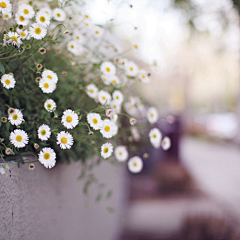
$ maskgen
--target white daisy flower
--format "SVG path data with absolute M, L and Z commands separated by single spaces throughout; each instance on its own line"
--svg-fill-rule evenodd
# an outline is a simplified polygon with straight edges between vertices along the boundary
M 55 83 L 51 80 L 48 78 L 42 78 L 39 83 L 39 86 L 44 93 L 52 93 L 56 88 L 56 83 Z
M 100 104 L 104 105 L 106 104 L 110 104 L 111 99 L 111 95 L 107 92 L 103 90 L 101 90 L 99 91 L 97 97 L 98 95 L 98 99 L 100 103 Z
M 51 99 L 47 99 L 44 104 L 44 108 L 49 112 L 54 112 L 52 111 L 56 110 L 56 105 L 55 101 Z
M 18 13 L 22 15 L 24 18 L 28 19 L 32 19 L 35 13 L 32 6 L 25 4 L 21 4 L 23 5 L 20 5 L 18 9 Z
M 138 74 L 139 70 L 137 65 L 133 62 L 132 61 L 128 61 L 125 65 L 125 72 L 127 76 L 134 77 Z
M 42 7 L 40 11 L 43 12 L 47 13 L 51 19 L 52 15 L 52 11 L 51 8 L 47 7 L 43 7 L 43 9 Z
M 55 83 L 59 82 L 58 81 L 58 77 L 56 73 L 51 70 L 44 70 L 42 73 L 42 78 L 48 78 L 48 79 L 53 81 Z
M 102 126 L 100 131 L 104 138 L 109 138 L 107 139 L 111 138 L 117 134 L 118 128 L 116 124 L 112 121 L 108 119 L 106 119 L 102 121 Z
M 28 143 L 29 142 L 29 138 L 27 134 L 24 130 L 19 129 L 15 129 L 14 131 L 10 133 L 10 137 L 9 138 L 11 143 L 17 148 L 21 148 L 25 147 Z
M 117 90 L 115 90 L 112 95 L 114 100 L 120 104 L 122 104 L 124 100 L 124 97 L 121 91 Z
M 93 35 L 98 38 L 101 38 L 103 36 L 104 30 L 104 29 L 100 27 L 95 25 L 92 30 L 93 31 Z
M 28 19 L 24 17 L 22 17 L 24 16 L 18 13 L 15 15 L 15 20 L 18 25 L 22 25 L 25 26 L 29 23 L 29 19 Z
M 8 20 L 12 18 L 12 13 L 10 12 L 6 12 L 8 13 L 5 13 L 2 15 L 4 20 Z
M 76 41 L 72 40 L 68 42 L 67 47 L 68 51 L 69 51 L 76 56 L 78 56 L 82 53 L 83 53 L 84 50 L 82 46 L 79 45 Z
M 90 84 L 86 86 L 86 92 L 88 96 L 92 98 L 96 98 L 98 95 L 98 89 L 95 84 Z
M 50 147 L 47 147 L 43 148 L 40 152 L 38 156 L 39 156 L 38 158 L 39 162 L 43 164 L 44 166 L 45 167 L 50 169 L 51 168 L 55 166 L 56 162 L 56 155 L 55 151 L 51 148 Z
M 149 83 L 150 81 L 150 79 L 147 72 L 144 70 L 140 70 L 138 75 L 138 79 L 139 78 L 141 82 L 145 83 Z
M 100 67 L 100 69 L 103 74 L 107 76 L 111 75 L 115 75 L 116 73 L 116 67 L 110 62 L 103 62 Z
M 121 83 L 119 78 L 117 78 L 119 77 L 115 75 L 111 75 L 110 77 L 109 75 L 109 81 L 113 86 L 117 86 Z
M 87 114 L 87 120 L 90 126 L 95 130 L 99 130 L 102 126 L 102 120 L 100 114 L 94 113 L 91 113 Z
M 117 113 L 121 112 L 121 105 L 118 101 L 114 100 L 112 100 L 110 104 L 111 108 Z
M 134 117 L 138 117 L 139 115 L 139 113 L 137 107 L 129 102 L 125 102 L 124 104 L 124 108 L 125 110 L 128 114 L 129 115 Z
M 137 53 L 139 50 L 139 46 L 136 42 L 132 42 L 132 48 L 135 53 Z
M 10 114 L 9 114 L 8 118 L 11 124 L 14 125 L 18 126 L 22 123 L 23 119 L 23 115 L 21 111 L 18 109 L 14 109 L 14 112 Z
M 9 0 L 0 0 L 0 12 L 4 13 L 2 14 L 9 13 L 12 11 L 12 5 Z
M 29 30 L 31 37 L 35 38 L 35 39 L 39 40 L 43 39 L 46 35 L 47 34 L 47 30 L 44 26 L 43 28 L 42 25 L 37 23 L 33 23 L 30 28 Z
M 74 142 L 72 135 L 68 132 L 62 131 L 59 134 L 58 132 L 57 139 L 57 144 L 61 146 L 59 147 L 62 149 L 70 149 L 72 146 Z
M 150 130 L 149 135 L 150 141 L 153 147 L 157 149 L 158 148 L 161 146 L 162 135 L 159 129 L 158 128 L 154 128 Z
M 108 142 L 104 144 L 101 146 L 101 155 L 104 159 L 108 158 L 112 155 L 113 149 L 113 145 L 110 143 Z
M 13 45 L 14 47 L 14 45 L 18 47 L 19 48 L 22 43 L 22 42 L 18 33 L 14 32 L 8 32 L 7 35 L 9 38 L 9 40 L 7 42 Z
M 77 30 L 74 30 L 73 35 L 73 37 L 74 41 L 75 41 L 80 44 L 83 44 L 86 40 L 87 39 L 83 36 L 84 35 Z
M 116 158 L 119 162 L 123 162 L 127 160 L 128 156 L 128 152 L 126 146 L 125 146 L 119 145 L 121 146 L 117 146 L 114 151 L 114 153 Z
M 138 128 L 136 126 L 132 126 L 130 129 L 131 133 L 132 136 L 135 141 L 139 141 L 141 138 Z
M 66 13 L 61 9 L 59 8 L 55 8 L 52 12 L 53 18 L 57 21 L 64 21 L 66 17 Z
M 48 125 L 44 124 L 42 124 L 38 129 L 38 138 L 43 141 L 46 141 L 50 138 L 51 134 L 51 129 Z
M 141 158 L 137 156 L 133 156 L 135 157 L 130 158 L 128 162 L 128 167 L 129 171 L 133 173 L 137 173 L 141 172 L 141 171 L 143 167 L 143 162 Z
M 103 75 L 101 75 L 101 78 L 104 84 L 106 85 L 110 85 L 111 81 L 110 83 L 110 79 L 109 76 Z
M 112 114 L 110 118 L 112 121 L 116 123 L 118 119 L 118 114 Z
M 9 74 L 4 74 L 1 78 L 1 82 L 5 88 L 10 89 L 15 87 L 15 84 L 16 82 L 13 76 Z
M 118 62 L 118 66 L 122 69 L 124 69 L 128 62 L 129 61 L 125 58 L 120 58 Z
M 17 33 L 19 34 L 20 38 L 20 39 L 25 40 L 25 39 L 29 40 L 31 37 L 28 31 L 29 30 L 23 30 L 17 29 Z
M 62 121 L 63 126 L 67 128 L 68 129 L 72 129 L 77 126 L 79 121 L 78 116 L 73 110 L 69 109 L 68 109 L 63 112 L 61 123 Z
M 161 143 L 163 150 L 168 150 L 171 146 L 171 141 L 169 137 L 164 137 L 162 141 L 162 145 Z
M 158 112 L 156 108 L 154 107 L 150 107 L 147 112 L 147 118 L 149 122 L 149 123 L 153 124 L 157 122 L 158 120 Z
M 159 72 L 160 68 L 160 66 L 159 61 L 155 60 L 154 59 L 152 66 L 152 67 L 155 72 Z
M 36 15 L 36 22 L 43 26 L 44 27 L 45 27 L 49 26 L 50 22 L 50 18 L 49 14 L 44 11 L 40 10 Z

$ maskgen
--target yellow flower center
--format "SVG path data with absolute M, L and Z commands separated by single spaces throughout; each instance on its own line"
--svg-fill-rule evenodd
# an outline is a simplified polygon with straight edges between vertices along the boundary
M 61 139 L 61 143 L 66 144 L 67 142 L 67 138 L 66 137 L 62 137 Z
M 122 154 L 122 152 L 119 152 L 120 157 Z
M 145 75 L 142 75 L 142 78 L 145 78 Z
M 59 13 L 57 13 L 57 17 L 60 17 L 62 15 Z
M 48 109 L 52 108 L 52 105 L 51 104 L 47 104 L 47 108 L 50 108 Z
M 156 134 L 155 135 L 154 133 L 153 138 L 156 138 Z
M 67 116 L 66 121 L 69 123 L 73 122 L 72 121 L 72 117 L 71 116 Z
M 106 100 L 106 97 L 104 96 L 101 98 L 104 100 Z
M 44 88 L 49 88 L 49 84 L 48 83 L 44 83 Z
M 105 131 L 108 132 L 110 131 L 110 127 L 109 126 L 105 126 Z
M 136 168 L 137 164 L 135 161 L 133 164 Z
M 85 18 L 89 18 L 89 16 L 87 15 L 85 15 Z
M 77 36 L 76 39 L 79 40 L 79 36 Z
M 98 121 L 95 117 L 93 120 L 94 125 L 95 124 L 99 123 L 98 122 Z
M 119 96 L 116 96 L 116 99 L 119 99 Z
M 44 16 L 41 16 L 40 19 L 40 21 L 44 23 L 46 20 Z
M 17 42 L 18 40 L 19 39 L 15 36 L 13 36 L 11 37 L 12 41 L 13 41 Z
M 107 72 L 110 72 L 110 68 L 108 66 L 106 69 Z
M 104 153 L 107 153 L 109 149 L 106 147 L 104 149 Z
M 7 14 L 5 14 L 5 18 L 8 19 L 9 17 L 9 15 Z
M 36 34 L 40 34 L 42 30 L 40 28 L 36 28 L 35 31 Z
M 50 75 L 48 75 L 47 78 L 50 78 L 48 79 L 52 80 L 52 76 Z
M 28 9 L 24 9 L 23 13 L 24 11 L 24 14 L 29 14 L 29 10 Z
M 112 83 L 115 84 L 116 84 L 116 80 L 112 80 Z
M 97 31 L 94 33 L 99 34 L 99 32 Z
M 21 17 L 20 15 L 19 20 L 23 22 L 25 19 L 22 15 Z
M 13 115 L 13 120 L 17 120 L 18 119 L 18 115 L 16 114 Z
M 74 47 L 74 45 L 69 46 L 73 49 Z
M 90 92 L 93 93 L 95 91 L 91 89 Z
M 17 141 L 20 142 L 22 141 L 22 136 L 18 135 L 16 138 Z
M 6 8 L 7 5 L 5 4 L 7 3 L 1 2 L 0 4 L 1 8 Z
M 20 35 L 24 37 L 27 35 L 23 32 L 21 32 Z
M 150 116 L 153 117 L 154 115 L 155 114 L 151 113 Z
M 138 47 L 137 45 L 134 46 L 136 50 Z
M 5 82 L 8 86 L 10 83 L 11 83 L 9 79 L 6 79 Z
M 45 160 L 48 160 L 50 158 L 50 154 L 49 153 L 45 153 L 43 157 L 44 157 Z
M 133 68 L 131 67 L 130 66 L 130 70 L 133 71 Z
M 46 135 L 46 130 L 43 129 L 41 132 L 41 135 L 44 135 L 42 136 Z

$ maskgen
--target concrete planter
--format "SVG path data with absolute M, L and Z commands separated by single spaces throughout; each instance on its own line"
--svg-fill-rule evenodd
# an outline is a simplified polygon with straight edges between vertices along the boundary
M 90 194 L 86 197 L 83 193 L 83 181 L 77 180 L 81 169 L 79 163 L 63 164 L 59 164 L 54 168 L 49 170 L 44 168 L 41 164 L 36 164 L 36 169 L 30 172 L 27 165 L 22 165 L 19 169 L 16 163 L 12 162 L 10 164 L 11 173 L 0 175 L 0 239 L 3 240 L 98 240 L 112 240 L 117 239 L 121 219 L 120 214 L 120 210 L 123 182 L 123 170 L 115 167 L 106 162 L 95 168 L 94 172 L 101 181 L 107 184 L 103 199 L 97 203 L 95 201 L 96 197 L 99 192 L 99 188 L 94 187 L 90 187 Z M 106 192 L 107 188 L 113 190 L 113 195 L 111 199 L 106 199 Z M 106 210 L 108 206 L 113 207 L 115 211 L 112 213 Z

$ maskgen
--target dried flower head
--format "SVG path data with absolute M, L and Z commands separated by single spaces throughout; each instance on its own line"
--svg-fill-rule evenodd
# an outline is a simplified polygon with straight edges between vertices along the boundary
M 7 112 L 8 112 L 9 115 L 14 113 L 15 111 L 15 109 L 13 108 L 9 108 Z
M 5 151 L 6 155 L 11 155 L 13 153 L 11 149 L 10 148 L 6 148 Z
M 35 169 L 35 165 L 32 163 L 30 163 L 28 167 L 29 170 L 34 170 Z
M 137 122 L 138 121 L 134 118 L 130 118 L 130 120 L 129 121 L 131 125 L 135 125 Z
M 19 25 L 18 28 L 19 29 L 21 30 L 25 27 L 23 25 Z
M 146 159 L 150 156 L 149 155 L 148 153 L 144 153 L 143 156 L 144 159 Z
M 66 71 L 62 71 L 62 75 L 65 76 L 67 76 L 68 72 Z
M 36 80 L 37 83 L 39 83 L 41 79 L 41 77 L 37 77 Z
M 64 33 L 65 34 L 67 34 L 71 32 L 69 30 L 65 30 Z
M 111 117 L 112 116 L 114 112 L 113 109 L 108 109 L 106 112 L 106 116 L 109 117 Z
M 39 70 L 41 70 L 43 66 L 41 65 L 43 64 L 37 64 L 36 68 Z
M 46 49 L 44 48 L 40 48 L 39 51 L 39 53 L 43 55 L 44 54 L 46 53 Z
M 2 123 L 6 123 L 7 122 L 7 118 L 6 117 L 2 117 L 1 119 Z
M 39 144 L 35 143 L 34 142 L 34 147 L 35 149 L 39 149 Z
M 7 73 L 10 75 L 14 77 L 14 75 L 11 71 L 10 73 Z

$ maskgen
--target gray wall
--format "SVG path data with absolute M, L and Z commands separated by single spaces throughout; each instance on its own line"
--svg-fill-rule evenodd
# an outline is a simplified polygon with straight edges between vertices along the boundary
M 109 164 L 108 162 L 103 162 L 100 166 L 95 168 L 94 172 L 107 185 L 104 190 L 105 194 L 109 188 L 114 190 L 112 198 L 108 199 L 104 198 L 99 202 L 95 202 L 99 189 L 93 186 L 89 188 L 90 193 L 87 197 L 82 193 L 84 181 L 76 180 L 80 173 L 81 163 L 59 164 L 53 169 L 46 169 L 40 164 L 36 164 L 36 169 L 29 172 L 27 164 L 23 165 L 18 168 L 16 163 L 10 162 L 11 178 L 8 171 L 3 175 L 0 174 L 0 240 L 65 240 L 116 240 L 122 220 L 121 214 L 121 210 L 123 183 L 123 169 Z M 115 211 L 112 213 L 106 210 L 108 206 L 113 207 Z

